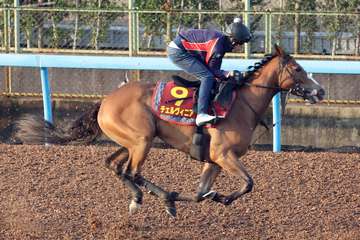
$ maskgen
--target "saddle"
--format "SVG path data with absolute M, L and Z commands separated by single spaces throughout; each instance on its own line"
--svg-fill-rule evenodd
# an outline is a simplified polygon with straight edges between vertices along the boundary
M 215 102 L 219 104 L 224 108 L 230 104 L 232 99 L 232 93 L 235 87 L 235 84 L 227 82 L 216 82 L 215 86 L 212 91 L 212 99 L 211 103 Z M 198 89 L 199 88 L 201 83 L 198 79 L 194 81 L 185 79 L 177 75 L 172 75 L 172 78 L 176 85 L 189 88 L 194 88 Z M 197 90 L 195 93 L 195 100 L 197 99 L 198 95 L 197 96 L 198 92 Z M 197 100 L 194 103 L 194 109 L 196 109 Z
M 160 119 L 171 122 L 175 124 L 193 126 L 195 125 L 195 121 L 197 110 L 197 102 L 198 90 L 200 85 L 200 81 L 190 81 L 178 76 L 173 76 L 171 81 L 158 81 L 153 93 L 152 102 L 152 110 Z M 232 104 L 235 99 L 236 95 L 235 91 L 233 91 L 236 86 L 235 84 L 224 82 L 219 83 L 217 82 L 212 92 L 212 99 L 209 110 L 208 109 L 209 114 L 215 115 L 221 118 L 225 118 L 230 109 Z
M 198 90 L 200 85 L 200 81 L 193 81 L 187 80 L 175 74 L 170 82 L 158 81 L 154 90 L 152 100 L 152 111 L 161 119 L 175 124 L 191 126 L 196 126 L 195 122 L 197 110 L 197 104 Z M 226 118 L 227 115 L 236 97 L 236 92 L 234 91 L 236 87 L 235 83 L 225 82 L 216 82 L 211 95 L 212 100 L 209 109 L 209 114 L 214 115 L 221 119 Z M 202 161 L 204 160 L 204 155 L 203 146 L 208 142 L 207 138 L 203 133 L 203 127 L 196 127 L 196 128 L 193 138 L 193 144 L 189 154 L 195 159 Z M 216 127 L 216 120 L 215 122 L 205 127 Z

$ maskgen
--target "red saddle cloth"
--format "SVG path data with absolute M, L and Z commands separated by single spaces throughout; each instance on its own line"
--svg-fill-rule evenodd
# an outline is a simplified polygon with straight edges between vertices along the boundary
M 176 85 L 177 84 L 173 81 L 166 82 L 158 81 L 153 93 L 152 100 L 152 109 L 155 114 L 161 119 L 175 124 L 192 126 L 196 124 L 195 123 L 196 114 L 193 110 L 194 100 L 194 96 L 196 88 L 185 87 Z M 213 102 L 213 107 L 218 117 L 225 118 L 236 96 L 235 92 L 233 92 L 232 100 L 227 106 L 223 107 L 217 102 Z

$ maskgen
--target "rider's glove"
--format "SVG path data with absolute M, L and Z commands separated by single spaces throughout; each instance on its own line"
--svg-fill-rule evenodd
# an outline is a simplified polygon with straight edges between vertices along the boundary
M 240 71 L 236 70 L 232 70 L 234 71 L 230 71 L 229 74 L 229 78 L 233 80 L 236 84 L 241 85 L 244 83 L 244 78 L 243 74 Z

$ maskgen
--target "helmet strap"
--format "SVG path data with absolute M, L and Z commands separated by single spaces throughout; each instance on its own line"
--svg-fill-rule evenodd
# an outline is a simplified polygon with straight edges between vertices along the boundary
M 231 43 L 234 48 L 237 46 L 239 46 L 243 44 L 237 41 L 233 38 L 231 37 L 230 39 Z

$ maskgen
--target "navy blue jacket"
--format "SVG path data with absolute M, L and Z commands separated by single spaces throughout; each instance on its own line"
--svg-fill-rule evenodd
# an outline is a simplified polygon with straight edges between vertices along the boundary
M 175 44 L 180 48 L 187 51 L 206 65 L 216 78 L 218 78 L 222 80 L 226 79 L 228 73 L 221 70 L 222 60 L 226 52 L 231 52 L 233 48 L 231 43 L 229 37 L 220 32 L 212 30 L 196 29 L 192 29 L 185 31 L 181 31 L 178 35 L 174 40 Z

